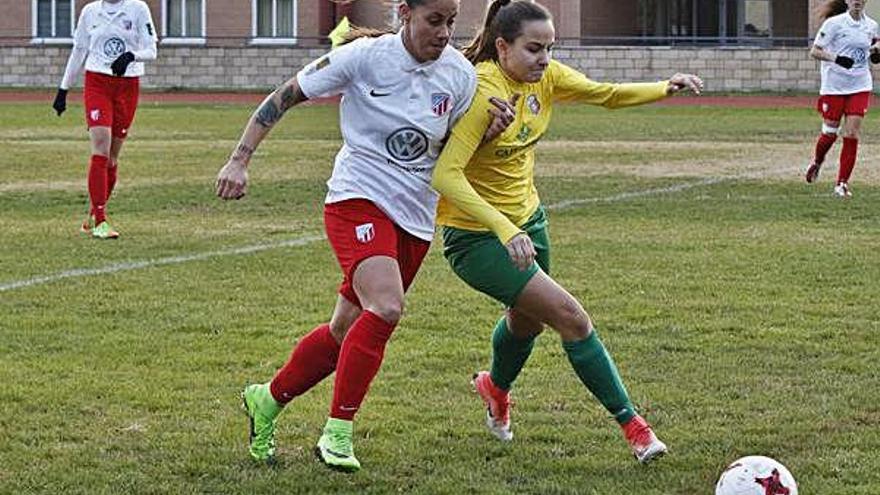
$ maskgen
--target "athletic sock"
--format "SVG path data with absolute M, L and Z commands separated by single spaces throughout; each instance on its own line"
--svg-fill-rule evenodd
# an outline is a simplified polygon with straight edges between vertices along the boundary
M 361 404 L 373 379 L 378 372 L 382 362 L 386 345 L 392 334 L 396 324 L 387 322 L 377 315 L 365 309 L 350 328 L 341 346 L 334 385 L 333 399 L 329 417 L 352 421 Z
M 502 317 L 497 323 L 492 337 L 493 355 L 490 377 L 494 385 L 503 390 L 509 390 L 524 366 L 532 351 L 536 336 L 518 338 L 512 334 L 508 328 L 506 317 Z
M 107 197 L 107 188 L 108 184 L 107 177 L 108 157 L 100 155 L 91 155 L 90 164 L 88 175 L 88 188 L 91 205 L 91 211 L 95 218 L 95 226 L 106 220 L 106 214 L 105 209 Z
M 843 182 L 847 182 L 848 183 L 855 165 L 857 155 L 858 143 L 858 139 L 843 137 L 843 146 L 840 157 L 840 166 L 838 176 L 838 183 Z
M 589 390 L 612 415 L 619 424 L 624 424 L 636 415 L 635 409 L 620 378 L 617 368 L 594 329 L 589 336 L 584 340 L 569 342 L 563 342 L 563 347 L 576 373 L 582 382 Z
M 836 140 L 838 134 L 820 133 L 816 143 L 814 157 L 816 164 L 822 164 L 824 161 L 828 152 Z
M 340 347 L 330 332 L 329 324 L 322 324 L 303 337 L 293 350 L 290 357 L 285 365 L 279 369 L 270 384 L 270 392 L 276 402 L 283 405 L 314 387 L 335 370 Z

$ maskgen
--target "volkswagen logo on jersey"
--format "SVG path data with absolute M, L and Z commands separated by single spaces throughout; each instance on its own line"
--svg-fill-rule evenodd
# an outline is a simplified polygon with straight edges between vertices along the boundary
M 389 154 L 396 160 L 406 162 L 411 162 L 421 157 L 428 149 L 428 141 L 427 137 L 421 130 L 411 127 L 406 127 L 397 130 L 386 139 L 386 148 Z
M 125 42 L 121 39 L 117 37 L 109 38 L 104 44 L 103 49 L 104 54 L 109 58 L 115 58 L 124 53 L 125 51 Z

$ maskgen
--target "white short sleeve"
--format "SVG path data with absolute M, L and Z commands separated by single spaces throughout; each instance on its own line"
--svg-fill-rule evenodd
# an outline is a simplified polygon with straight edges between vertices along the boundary
M 476 92 L 477 84 L 476 74 L 473 70 L 467 72 L 467 81 L 463 97 L 456 101 L 451 113 L 450 124 L 450 130 L 454 125 L 464 114 L 470 107 L 471 103 Z
M 836 33 L 838 27 L 838 23 L 832 21 L 833 18 L 829 18 L 824 21 L 818 31 L 813 44 L 819 48 L 824 48 L 828 46 L 828 44 L 832 42 Z
M 304 95 L 310 99 L 341 94 L 351 81 L 355 80 L 360 69 L 360 62 L 365 58 L 367 49 L 373 40 L 369 38 L 361 38 L 336 49 L 312 62 L 302 69 L 297 75 L 297 81 Z

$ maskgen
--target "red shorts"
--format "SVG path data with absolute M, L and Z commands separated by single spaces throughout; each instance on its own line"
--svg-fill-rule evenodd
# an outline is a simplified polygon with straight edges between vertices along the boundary
M 869 108 L 871 97 L 871 92 L 862 92 L 846 95 L 820 95 L 817 104 L 817 109 L 822 115 L 824 120 L 839 122 L 844 115 L 864 116 Z
M 87 71 L 85 76 L 84 95 L 86 118 L 88 128 L 97 127 L 111 127 L 113 138 L 125 138 L 135 115 L 139 93 L 139 78 L 116 77 Z
M 409 288 L 430 246 L 430 242 L 417 238 L 399 227 L 371 201 L 364 199 L 353 199 L 325 205 L 324 217 L 327 236 L 343 272 L 344 278 L 339 290 L 340 295 L 360 307 L 360 302 L 352 286 L 352 275 L 361 261 L 374 256 L 387 256 L 398 260 L 404 291 Z

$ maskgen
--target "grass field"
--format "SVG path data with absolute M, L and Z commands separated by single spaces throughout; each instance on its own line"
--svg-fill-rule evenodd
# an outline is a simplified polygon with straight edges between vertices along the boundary
M 545 333 L 515 389 L 514 442 L 502 446 L 482 428 L 483 410 L 468 384 L 471 372 L 489 365 L 490 332 L 501 308 L 455 278 L 435 245 L 410 295 L 407 311 L 356 424 L 356 450 L 366 469 L 352 476 L 328 471 L 311 454 L 329 404 L 329 381 L 292 403 L 279 422 L 280 464 L 275 470 L 251 463 L 246 451 L 247 433 L 237 394 L 246 382 L 268 380 L 303 333 L 329 317 L 340 275 L 322 233 L 321 210 L 324 187 L 339 140 L 334 107 L 294 109 L 259 150 L 252 167 L 250 196 L 228 204 L 212 197 L 212 184 L 252 108 L 242 106 L 144 105 L 121 161 L 120 183 L 109 210 L 123 237 L 117 242 L 90 242 L 76 233 L 86 208 L 85 175 L 88 145 L 78 105 L 59 120 L 46 105 L 0 105 L 0 428 L 0 493 L 356 493 L 712 494 L 715 479 L 728 462 L 748 453 L 775 456 L 791 469 L 805 494 L 880 494 L 880 304 L 880 143 L 880 126 L 868 116 L 850 202 L 830 196 L 836 166 L 829 166 L 818 185 L 806 186 L 800 173 L 819 122 L 810 109 L 643 108 L 613 112 L 572 107 L 560 108 L 551 132 L 539 149 L 539 189 L 550 210 L 555 277 L 585 304 L 620 367 L 633 397 L 672 451 L 663 461 L 643 468 L 632 460 L 615 425 L 577 381 L 554 334 Z M 92 275 L 74 270 L 106 268 L 109 273 Z

